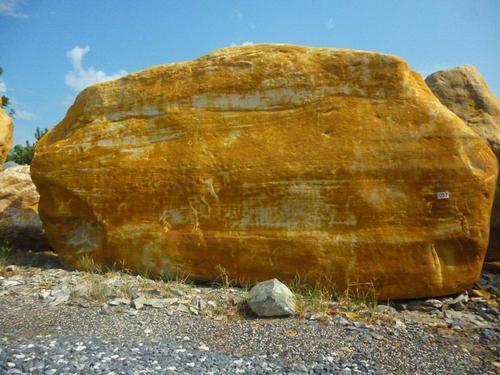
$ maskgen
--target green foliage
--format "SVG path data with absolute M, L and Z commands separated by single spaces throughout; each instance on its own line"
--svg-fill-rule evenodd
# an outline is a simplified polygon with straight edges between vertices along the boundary
M 25 146 L 18 144 L 14 146 L 8 154 L 7 161 L 13 161 L 17 163 L 22 165 L 26 164 L 30 165 L 34 154 L 34 145 L 31 145 L 27 140 Z
M 8 158 L 7 156 L 7 161 L 13 161 L 19 164 L 31 164 L 35 151 L 36 145 L 41 138 L 48 132 L 47 128 L 40 130 L 37 126 L 34 136 L 36 141 L 32 144 L 27 140 L 25 146 L 19 145 L 15 145 L 9 153 Z

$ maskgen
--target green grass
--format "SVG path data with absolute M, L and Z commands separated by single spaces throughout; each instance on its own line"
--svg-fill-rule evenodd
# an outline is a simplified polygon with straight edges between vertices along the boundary
M 286 282 L 295 296 L 297 316 L 302 317 L 309 313 L 321 316 L 337 314 L 339 309 L 350 311 L 362 309 L 374 309 L 377 305 L 376 290 L 373 283 L 363 283 L 349 282 L 345 290 L 337 290 L 333 281 L 325 278 L 317 281 L 313 286 L 297 276 L 293 281 Z M 151 281 L 156 280 L 154 287 L 163 296 L 169 296 L 172 288 L 183 290 L 196 286 L 189 274 L 181 274 L 177 273 L 161 275 L 154 275 L 146 270 L 140 274 L 142 280 L 133 282 L 133 285 L 126 284 L 120 286 L 120 290 L 115 290 L 117 294 L 126 297 L 130 297 L 135 289 L 152 288 Z M 92 257 L 87 255 L 80 258 L 77 268 L 97 276 L 88 278 L 90 298 L 100 301 L 105 299 L 104 279 L 119 274 L 132 275 L 123 262 L 111 268 L 97 264 Z M 222 290 L 225 302 L 218 301 L 214 313 L 222 313 L 227 307 L 233 305 L 236 310 L 243 310 L 247 307 L 244 300 L 231 304 L 235 297 L 230 289 L 236 288 L 245 295 L 254 284 L 231 278 L 225 268 L 217 266 L 219 276 L 211 285 Z
M 1 270 L 6 266 L 8 265 L 9 260 L 12 256 L 14 252 L 14 250 L 9 244 L 7 241 L 3 240 L 0 244 L 0 270 Z
M 347 289 L 340 291 L 336 289 L 334 283 L 330 280 L 319 280 L 312 286 L 302 280 L 297 276 L 294 281 L 288 284 L 295 296 L 296 302 L 296 311 L 298 316 L 304 316 L 307 312 L 322 315 L 328 315 L 334 313 L 336 304 L 344 307 L 348 309 L 354 309 L 358 307 L 365 307 L 369 309 L 374 309 L 377 305 L 376 290 L 373 283 L 348 283 Z
M 76 267 L 79 270 L 91 273 L 102 274 L 105 272 L 104 267 L 99 264 L 97 264 L 91 256 L 87 255 L 83 255 L 78 259 Z

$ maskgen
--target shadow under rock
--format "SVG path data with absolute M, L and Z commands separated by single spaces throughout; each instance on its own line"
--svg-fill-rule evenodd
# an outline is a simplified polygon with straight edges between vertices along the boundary
M 57 254 L 51 251 L 31 251 L 15 250 L 7 259 L 6 263 L 10 265 L 14 265 L 22 267 L 36 267 L 44 269 L 48 269 L 63 268 L 61 263 Z
M 2 209 L 0 213 L 0 245 L 5 245 L 17 250 L 45 251 L 51 249 L 50 245 L 45 235 L 40 217 L 38 213 L 33 207 L 23 207 L 23 201 L 20 197 L 12 200 L 8 206 Z M 8 197 L 3 199 L 8 199 Z M 25 203 L 29 204 L 30 202 Z

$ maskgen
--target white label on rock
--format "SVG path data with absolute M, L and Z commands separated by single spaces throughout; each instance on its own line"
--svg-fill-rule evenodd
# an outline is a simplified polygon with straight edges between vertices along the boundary
M 445 191 L 441 192 L 437 192 L 437 199 L 441 200 L 445 199 L 449 199 L 449 193 L 448 191 Z

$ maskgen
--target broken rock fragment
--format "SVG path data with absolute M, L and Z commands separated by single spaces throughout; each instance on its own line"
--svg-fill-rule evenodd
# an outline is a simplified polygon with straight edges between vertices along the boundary
M 276 279 L 272 279 L 258 283 L 249 292 L 248 304 L 251 310 L 260 317 L 272 317 L 289 316 L 295 314 L 295 304 L 294 295 L 287 286 Z

